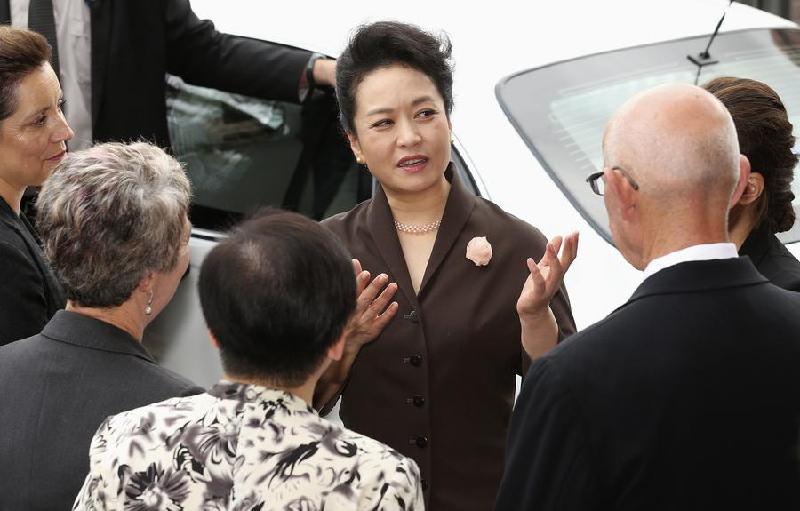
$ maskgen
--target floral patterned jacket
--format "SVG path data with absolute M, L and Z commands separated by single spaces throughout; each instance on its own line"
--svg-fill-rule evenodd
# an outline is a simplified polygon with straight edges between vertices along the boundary
M 198 510 L 287 510 L 291 511 L 378 510 L 424 510 L 417 464 L 382 444 L 324 420 L 302 399 L 279 390 L 222 381 L 205 394 L 171 399 L 110 417 L 102 424 L 92 440 L 90 451 L 90 470 L 72 510 L 165 511 Z

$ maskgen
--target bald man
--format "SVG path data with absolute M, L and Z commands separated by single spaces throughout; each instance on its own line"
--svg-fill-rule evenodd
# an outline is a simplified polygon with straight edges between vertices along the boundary
M 657 510 L 800 509 L 800 296 L 774 286 L 761 276 L 747 258 L 738 258 L 735 246 L 728 240 L 726 220 L 729 206 L 738 200 L 750 169 L 746 159 L 740 156 L 734 125 L 724 106 L 702 89 L 687 85 L 661 86 L 634 97 L 615 114 L 605 132 L 603 183 L 604 199 L 615 244 L 628 262 L 645 273 L 645 279 L 627 303 L 600 322 L 566 340 L 531 367 L 518 400 L 510 428 L 506 468 L 497 503 L 497 510 Z

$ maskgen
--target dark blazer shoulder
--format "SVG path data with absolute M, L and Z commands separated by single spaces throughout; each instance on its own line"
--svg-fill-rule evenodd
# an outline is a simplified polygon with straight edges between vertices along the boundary
M 506 211 L 496 204 L 482 197 L 476 197 L 471 219 L 475 224 L 485 228 L 488 241 L 493 244 L 502 243 L 516 256 L 532 257 L 536 259 L 542 256 L 548 241 L 546 237 L 538 228 Z
M 369 209 L 372 203 L 372 199 L 367 199 L 354 207 L 348 211 L 339 213 L 325 219 L 320 222 L 320 224 L 335 234 L 341 239 L 345 241 L 358 229 L 366 227 Z

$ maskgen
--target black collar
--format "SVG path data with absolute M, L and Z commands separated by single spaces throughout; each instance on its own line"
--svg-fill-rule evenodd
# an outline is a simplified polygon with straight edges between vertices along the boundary
M 59 309 L 44 328 L 41 335 L 49 339 L 66 343 L 90 349 L 135 356 L 154 363 L 156 362 L 145 347 L 128 333 L 108 323 L 77 313 Z
M 762 225 L 752 230 L 739 250 L 740 255 L 749 257 L 755 264 L 759 264 L 766 255 L 773 243 L 774 237 L 764 222 Z
M 674 266 L 663 269 L 645 279 L 643 283 L 638 287 L 625 305 L 648 296 L 713 290 L 767 283 L 770 282 L 758 272 L 752 262 L 746 257 L 739 258 L 692 261 L 683 262 Z

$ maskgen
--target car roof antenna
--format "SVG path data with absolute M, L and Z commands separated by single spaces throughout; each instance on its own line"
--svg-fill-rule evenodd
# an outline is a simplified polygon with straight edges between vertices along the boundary
M 710 37 L 705 50 L 696 55 L 687 55 L 687 59 L 694 63 L 697 67 L 697 74 L 695 80 L 695 85 L 698 84 L 701 72 L 703 67 L 717 63 L 718 61 L 712 58 L 709 52 L 710 48 L 718 33 L 723 23 L 727 13 L 734 1 L 735 0 L 731 0 L 723 13 Z

